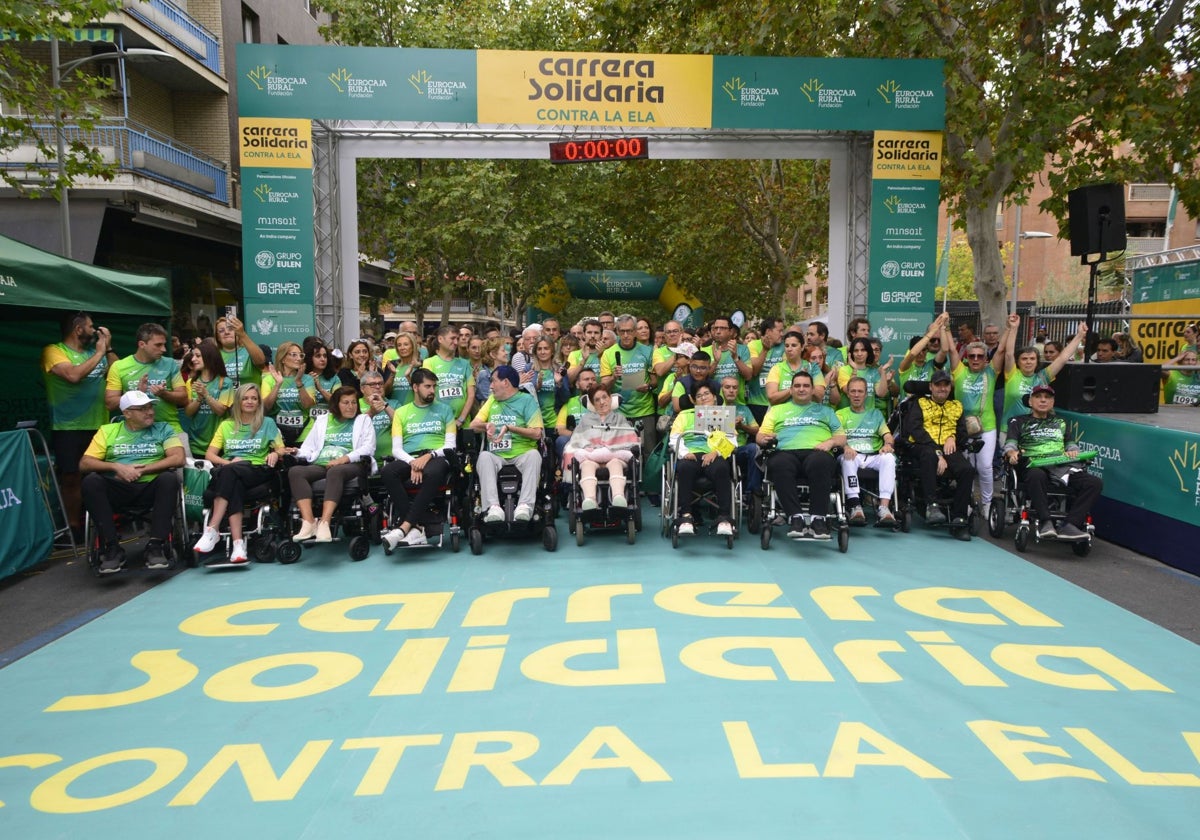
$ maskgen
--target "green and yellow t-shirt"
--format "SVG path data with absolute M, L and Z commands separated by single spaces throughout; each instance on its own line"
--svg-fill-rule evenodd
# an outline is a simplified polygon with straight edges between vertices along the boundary
M 448 404 L 435 401 L 425 406 L 419 406 L 415 403 L 409 403 L 397 409 L 393 418 L 390 434 L 401 438 L 404 451 L 410 454 L 438 449 L 444 446 L 447 429 L 455 426 L 456 418 Z M 392 444 L 389 439 L 389 451 Z
M 808 450 L 828 440 L 843 429 L 837 414 L 826 405 L 815 403 L 801 405 L 790 400 L 785 403 L 775 405 L 768 409 L 760 428 L 760 433 L 776 435 L 780 450 Z
M 392 455 L 391 431 L 393 427 L 394 415 L 388 413 L 386 409 L 370 416 L 376 439 L 375 457 L 377 461 L 381 460 Z M 370 404 L 363 398 L 359 398 L 360 413 L 370 415 Z M 395 412 L 400 406 L 392 400 L 385 400 L 386 404 Z
M 312 376 L 308 374 L 284 377 L 278 382 L 269 373 L 263 376 L 262 390 L 264 398 L 273 392 L 277 394 L 272 415 L 277 426 L 282 429 L 292 429 L 298 432 L 308 421 L 309 411 L 302 406 L 300 393 L 305 392 L 316 401 L 317 393 Z
M 88 375 L 79 383 L 71 383 L 49 371 L 59 364 L 65 362 L 72 366 L 83 364 L 94 355 L 95 350 L 75 350 L 61 342 L 44 347 L 41 361 L 52 422 L 52 428 L 56 430 L 95 430 L 106 423 L 108 416 L 104 401 L 105 384 L 108 370 L 107 358 L 103 357 Z
M 221 355 L 226 367 L 226 376 L 237 384 L 253 383 L 261 387 L 263 372 L 255 366 L 250 358 L 248 350 L 238 343 L 234 350 L 221 349 Z
M 354 448 L 354 432 L 355 418 L 340 420 L 330 415 L 327 422 L 322 448 L 313 462 L 318 465 L 325 466 L 331 461 L 348 455 Z
M 438 377 L 436 400 L 448 403 L 456 418 L 461 416 L 466 403 L 468 382 L 473 382 L 470 360 L 455 356 L 448 360 L 435 353 L 424 361 L 422 366 L 433 371 Z
M 618 364 L 623 368 L 624 374 L 644 374 L 648 384 L 652 369 L 652 350 L 646 345 L 635 342 L 634 348 L 626 349 L 616 344 L 604 351 L 600 359 L 600 377 L 614 376 L 614 369 Z M 623 416 L 634 418 L 644 417 L 654 413 L 655 401 L 650 391 L 621 390 L 619 409 Z M 618 388 L 623 384 L 618 378 L 614 383 Z M 615 361 L 620 353 L 620 362 Z
M 965 363 L 960 363 L 952 373 L 954 385 L 954 396 L 963 406 L 965 415 L 979 417 L 983 432 L 996 430 L 997 426 L 993 398 L 997 376 L 995 370 L 990 364 L 977 373 L 973 373 Z
M 884 444 L 884 435 L 892 433 L 879 408 L 866 408 L 862 413 L 855 413 L 851 407 L 845 407 L 835 412 L 846 434 L 848 446 L 860 453 L 878 453 Z
M 475 417 L 476 421 L 486 423 L 490 422 L 497 428 L 504 426 L 527 428 L 544 428 L 540 408 L 534 398 L 524 391 L 519 391 L 506 400 L 500 401 L 493 395 L 486 400 Z M 538 442 L 521 435 L 515 435 L 510 431 L 500 435 L 496 441 L 487 440 L 487 447 L 489 451 L 506 460 L 511 460 L 536 448 Z
M 1026 376 L 1018 369 L 1014 369 L 1011 374 L 1007 375 L 1004 384 L 1003 413 L 1003 420 L 1005 424 L 1014 417 L 1031 413 L 1031 409 L 1023 403 L 1022 398 L 1031 393 L 1035 386 L 1041 384 L 1049 384 L 1050 379 L 1045 370 L 1035 371 L 1031 376 Z
M 223 419 L 214 433 L 210 446 L 217 449 L 223 457 L 229 460 L 241 459 L 256 465 L 263 465 L 269 452 L 273 449 L 283 449 L 284 441 L 278 427 L 272 418 L 264 417 L 262 423 L 257 431 L 247 424 L 238 423 L 232 418 Z
M 165 355 L 155 362 L 145 363 L 139 361 L 133 354 L 120 359 L 111 366 L 106 377 L 106 389 L 123 393 L 130 390 L 136 390 L 143 375 L 147 376 L 147 386 L 160 385 L 169 390 L 184 388 L 185 383 L 177 361 Z M 169 424 L 177 433 L 182 431 L 178 407 L 162 398 L 155 400 L 154 406 L 155 420 Z
M 746 403 L 750 405 L 769 405 L 766 390 L 766 384 L 773 369 L 783 360 L 784 344 L 780 342 L 768 349 L 762 366 L 757 376 L 746 382 Z M 758 339 L 750 341 L 748 345 L 751 359 L 756 358 L 762 351 L 762 342 Z
M 1162 391 L 1162 399 L 1167 404 L 1193 405 L 1200 399 L 1200 372 L 1173 370 L 1169 372 Z
M 182 448 L 182 443 L 175 428 L 164 422 L 155 422 L 145 429 L 133 432 L 123 420 L 103 425 L 99 428 L 84 454 L 107 462 L 125 464 L 133 466 L 154 463 L 165 457 L 167 449 Z M 147 474 L 139 478 L 138 482 L 148 482 L 155 478 L 156 474 Z

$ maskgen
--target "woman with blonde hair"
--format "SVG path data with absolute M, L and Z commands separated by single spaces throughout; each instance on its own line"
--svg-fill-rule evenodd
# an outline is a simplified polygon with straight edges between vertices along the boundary
M 309 411 L 317 402 L 316 389 L 313 377 L 304 372 L 304 355 L 301 346 L 295 342 L 285 341 L 280 344 L 276 351 L 275 358 L 263 378 L 263 411 L 274 419 L 288 446 L 295 446 L 299 436 L 309 418 Z
M 411 378 L 411 373 L 422 366 L 419 348 L 411 334 L 401 332 L 395 339 L 394 351 L 397 358 L 391 366 L 391 398 L 397 408 L 413 401 Z M 385 374 L 385 380 L 389 379 Z

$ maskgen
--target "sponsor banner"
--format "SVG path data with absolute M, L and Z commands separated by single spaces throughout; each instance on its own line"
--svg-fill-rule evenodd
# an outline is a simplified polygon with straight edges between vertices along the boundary
M 1182 318 L 1176 319 L 1130 319 L 1132 337 L 1142 349 L 1144 362 L 1162 364 L 1178 355 L 1185 345 L 1184 328 L 1191 321 Z M 1200 306 L 1200 298 L 1168 304 L 1159 304 L 1153 307 L 1145 305 L 1132 307 L 1133 315 L 1154 314 L 1160 311 L 1173 309 L 1182 314 L 1194 314 Z
M 932 129 L 944 126 L 944 69 L 940 60 L 907 60 L 741 57 L 718 56 L 713 59 L 713 128 L 735 128 L 855 130 L 897 129 Z
M 627 300 L 658 300 L 666 282 L 665 277 L 638 271 L 565 271 L 564 276 L 567 289 L 573 297 L 585 299 L 602 299 L 615 298 Z
M 29 433 L 25 431 L 0 432 L 0 539 L 0 580 L 45 560 L 52 548 L 53 532 L 50 514 L 44 502 L 41 479 L 30 442 Z
M 1068 420 L 1068 434 L 1079 440 L 1081 449 L 1097 451 L 1096 457 L 1088 463 L 1089 471 L 1104 479 L 1104 497 L 1187 523 L 1196 523 L 1200 517 L 1200 434 L 1085 414 L 1063 411 L 1062 416 Z
M 1183 330 L 1187 323 L 1194 320 L 1180 317 L 1170 319 L 1170 315 L 1194 315 L 1200 311 L 1200 261 L 1192 261 L 1138 268 L 1133 271 L 1133 302 L 1132 311 L 1134 315 L 1161 314 L 1168 317 L 1153 320 L 1131 319 L 1131 331 L 1134 339 L 1142 348 L 1145 362 L 1163 363 L 1179 354 L 1185 344 Z
M 311 169 L 250 167 L 242 170 L 243 196 L 243 296 L 246 309 L 244 320 L 248 331 L 257 342 L 277 346 L 281 340 L 301 340 L 314 332 L 314 294 L 313 178 Z
M 1191 261 L 1162 265 L 1134 269 L 1133 274 L 1133 303 L 1137 305 L 1179 301 L 1184 300 L 1200 300 L 1200 261 Z M 1160 311 L 1184 311 L 1180 309 Z
M 710 82 L 713 76 L 711 56 L 685 56 L 482 50 L 477 53 L 480 97 L 477 123 L 499 123 L 649 127 L 708 127 L 711 123 Z
M 870 269 L 868 307 L 874 328 L 877 316 L 886 320 L 889 313 L 922 313 L 920 325 L 897 336 L 891 344 L 884 342 L 887 353 L 905 353 L 908 336 L 927 328 L 935 302 L 941 135 L 935 132 L 876 132 L 873 156 Z
M 241 44 L 237 45 L 237 78 L 240 113 L 261 116 L 344 119 L 475 122 L 477 89 L 474 51 L 365 47 Z
M 311 121 L 306 119 L 282 119 L 243 117 L 239 120 L 239 157 L 242 167 L 275 167 L 311 169 L 313 164 L 311 136 Z
M 898 370 L 900 362 L 907 351 L 909 339 L 914 335 L 924 334 L 932 320 L 930 308 L 912 309 L 907 310 L 889 307 L 877 307 L 869 310 L 868 315 L 874 335 L 883 342 L 883 362 L 890 355 L 895 356 L 892 370 Z

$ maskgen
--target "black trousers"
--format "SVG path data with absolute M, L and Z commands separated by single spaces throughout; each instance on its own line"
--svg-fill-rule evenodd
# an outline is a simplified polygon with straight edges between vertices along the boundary
M 1101 495 L 1103 484 L 1101 479 L 1085 471 L 1071 474 L 1066 487 L 1068 498 L 1068 510 L 1065 521 L 1083 530 L 1085 526 L 1087 517 L 1095 502 Z M 1040 522 L 1046 522 L 1050 520 L 1048 493 L 1052 480 L 1050 473 L 1044 468 L 1031 468 L 1026 471 L 1024 479 L 1026 492 Z
M 396 524 L 409 521 L 417 525 L 423 524 L 423 519 L 440 488 L 447 484 L 450 470 L 449 463 L 446 458 L 434 457 L 429 460 L 423 472 L 424 476 L 415 495 L 410 499 L 407 489 L 412 470 L 408 463 L 397 460 L 384 467 L 381 477 L 390 497 L 392 509 L 392 519 Z M 410 520 L 409 510 L 414 511 Z
M 227 501 L 230 512 L 240 513 L 247 493 L 269 483 L 271 479 L 273 470 L 263 465 L 255 465 L 242 460 L 218 467 L 213 471 L 209 489 L 213 496 L 222 498 Z
M 950 516 L 966 518 L 972 494 L 976 470 L 961 452 L 956 452 L 945 457 L 947 465 L 946 474 L 956 480 L 956 489 L 951 505 Z M 938 478 L 937 471 L 939 450 L 930 445 L 914 445 L 917 454 L 922 492 L 927 505 L 933 503 L 938 497 Z
M 824 517 L 828 511 L 829 497 L 836 476 L 840 480 L 838 464 L 833 455 L 822 450 L 805 450 L 777 450 L 768 457 L 768 473 L 784 512 L 789 518 L 803 512 L 798 487 L 801 478 L 805 478 L 810 489 L 810 515 Z
M 697 454 L 695 460 L 681 458 L 677 460 L 676 473 L 676 488 L 679 501 L 678 507 L 680 516 L 690 512 L 693 491 L 697 477 L 702 473 L 711 482 L 719 510 L 719 517 L 729 517 L 732 509 L 732 490 L 730 464 L 728 459 L 718 456 L 707 467 L 701 466 L 702 455 Z
M 83 503 L 104 543 L 114 542 L 119 538 L 113 518 L 116 511 L 125 512 L 132 508 L 151 508 L 150 538 L 166 540 L 170 533 L 173 518 L 179 508 L 180 480 L 176 471 L 164 471 L 148 482 L 126 482 L 103 473 L 87 473 L 82 482 Z

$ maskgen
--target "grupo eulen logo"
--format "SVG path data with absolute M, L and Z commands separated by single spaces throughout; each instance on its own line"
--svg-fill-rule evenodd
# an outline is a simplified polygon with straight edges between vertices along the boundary
M 891 279 L 899 276 L 900 270 L 899 262 L 894 260 L 888 260 L 881 265 L 881 274 L 886 278 Z
M 255 264 L 258 268 L 266 270 L 275 267 L 275 255 L 270 251 L 264 250 L 257 253 L 255 257 Z

